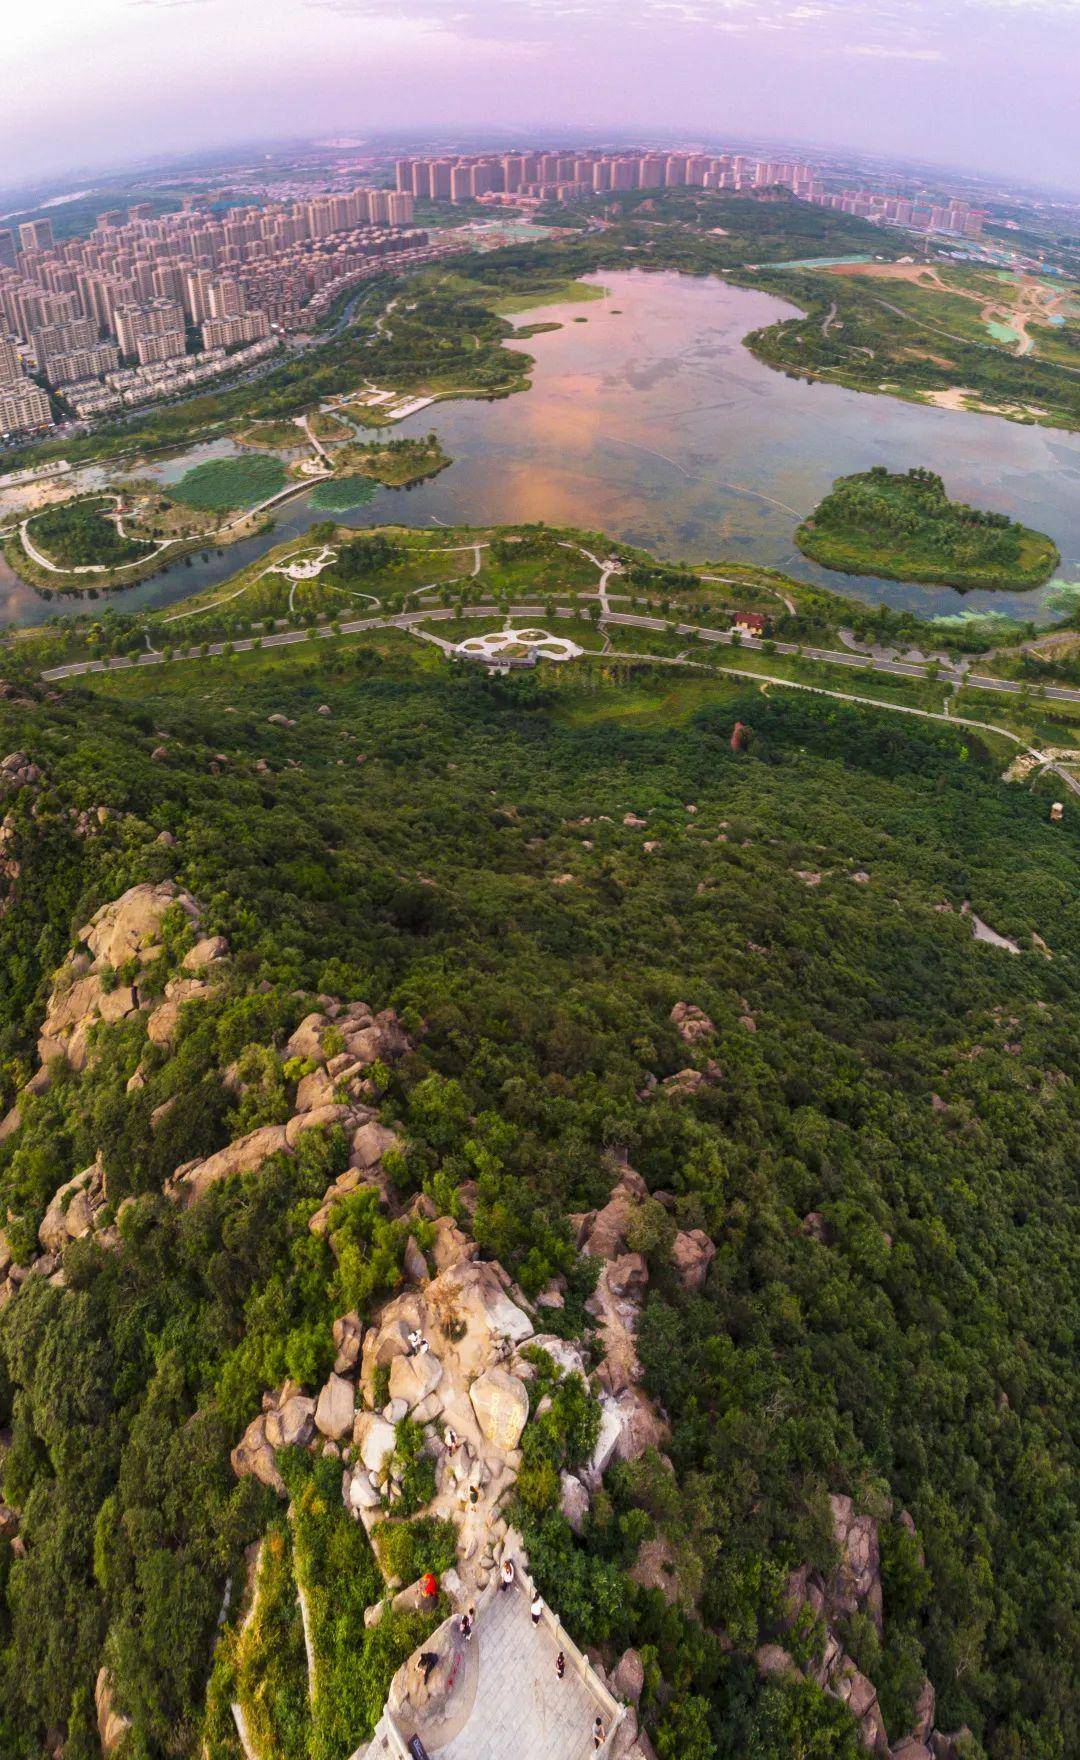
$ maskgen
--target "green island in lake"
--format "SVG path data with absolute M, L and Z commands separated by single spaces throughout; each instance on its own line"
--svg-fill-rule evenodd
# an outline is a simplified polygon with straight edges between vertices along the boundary
M 803 553 L 827 568 L 847 573 L 932 583 L 959 588 L 1022 588 L 1039 586 L 1051 578 L 1061 559 L 1051 538 L 1016 522 L 1004 514 L 976 509 L 949 499 L 941 477 L 921 467 L 893 475 L 881 466 L 838 479 L 811 516 L 797 528 L 794 539 Z

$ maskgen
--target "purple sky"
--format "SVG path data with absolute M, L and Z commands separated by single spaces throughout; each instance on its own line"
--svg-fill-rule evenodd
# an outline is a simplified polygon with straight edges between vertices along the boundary
M 247 140 L 349 130 L 507 129 L 522 139 L 558 125 L 620 132 L 671 130 L 692 137 L 747 136 L 835 144 L 971 167 L 1080 190 L 1080 0 L 679 0 L 36 0 L 10 9 L 4 25 L 5 100 L 0 119 L 0 182 L 7 184 L 85 164 Z

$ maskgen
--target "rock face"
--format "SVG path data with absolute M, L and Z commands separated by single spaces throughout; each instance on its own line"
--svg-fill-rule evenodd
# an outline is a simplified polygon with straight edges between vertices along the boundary
M 474 1411 L 485 1439 L 503 1452 L 516 1448 L 528 1417 L 529 1405 L 527 1391 L 523 1382 L 516 1376 L 495 1366 L 474 1381 L 469 1391 Z
M 689 1291 L 700 1292 L 704 1287 L 709 1268 L 716 1252 L 715 1243 L 700 1229 L 677 1232 L 672 1248 L 672 1260 L 683 1286 Z
M 597 1440 L 590 1460 L 579 1475 L 586 1487 L 593 1492 L 599 1489 L 603 1473 L 613 1460 L 622 1432 L 622 1421 L 617 1404 L 609 1394 L 601 1397 L 601 1422 Z
M 637 1204 L 648 1197 L 648 1189 L 639 1174 L 626 1166 L 621 1172 L 613 1188 L 608 1202 L 595 1216 L 585 1238 L 583 1250 L 590 1256 L 608 1259 L 618 1257 L 625 1248 L 626 1231 Z
M 198 920 L 199 910 L 191 895 L 178 889 L 171 881 L 157 885 L 142 884 L 132 887 L 117 900 L 100 908 L 95 914 L 83 938 L 96 961 L 118 967 L 157 941 L 163 916 L 176 904 L 192 922 Z

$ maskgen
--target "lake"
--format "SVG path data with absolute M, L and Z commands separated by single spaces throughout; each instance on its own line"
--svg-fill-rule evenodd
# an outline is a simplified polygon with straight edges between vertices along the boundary
M 592 277 L 608 290 L 603 300 L 531 310 L 516 322 L 556 321 L 563 327 L 521 342 L 536 361 L 532 390 L 501 401 L 440 403 L 397 425 L 403 435 L 436 429 L 454 463 L 434 480 L 406 491 L 380 489 L 369 505 L 337 518 L 358 528 L 381 523 L 478 525 L 536 520 L 600 529 L 671 559 L 732 560 L 777 566 L 800 578 L 928 617 L 994 612 L 1047 623 L 1069 609 L 1067 587 L 1080 591 L 1080 435 L 907 403 L 788 378 L 755 360 L 740 341 L 748 331 L 795 313 L 783 300 L 715 280 L 629 271 Z M 899 471 L 920 464 L 940 473 L 953 497 L 1003 512 L 1053 536 L 1064 559 L 1057 582 L 1029 593 L 970 592 L 834 574 L 803 558 L 793 546 L 792 530 L 838 477 L 875 464 Z M 306 494 L 280 509 L 273 534 L 233 546 L 222 555 L 179 564 L 110 601 L 130 607 L 166 604 L 231 575 L 281 539 L 301 534 L 321 516 Z M 16 580 L 0 561 L 0 618 L 36 622 L 58 610 Z M 190 464 L 229 448 L 226 442 L 140 472 L 174 482 Z

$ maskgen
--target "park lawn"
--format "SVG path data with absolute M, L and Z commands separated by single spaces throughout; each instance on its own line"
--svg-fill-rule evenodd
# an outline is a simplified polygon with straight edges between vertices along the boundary
M 517 313 L 549 305 L 588 302 L 605 299 L 609 290 L 601 284 L 568 278 L 560 281 L 555 281 L 535 290 L 501 296 L 493 301 L 488 301 L 491 310 L 502 316 L 511 316 Z
M 295 423 L 288 420 L 270 419 L 266 420 L 255 420 L 236 431 L 232 436 L 237 444 L 252 448 L 265 447 L 274 450 L 292 450 L 305 445 L 305 437 Z

